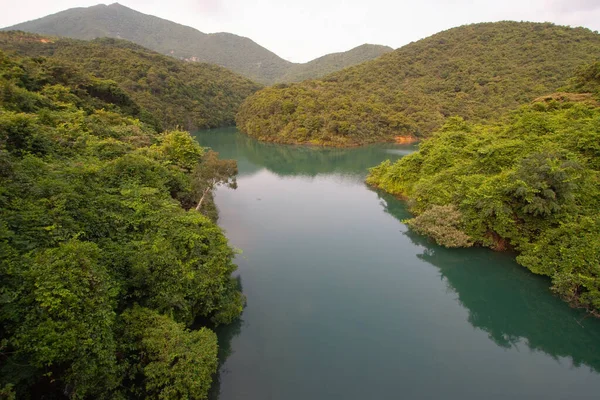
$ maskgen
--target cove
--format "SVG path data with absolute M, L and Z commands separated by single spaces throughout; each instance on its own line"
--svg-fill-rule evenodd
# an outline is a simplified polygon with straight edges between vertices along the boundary
M 323 149 L 260 143 L 230 128 L 195 133 L 198 142 L 239 163 L 238 190 L 220 189 L 216 194 L 220 222 L 232 245 L 243 250 L 236 260 L 247 304 L 240 321 L 218 331 L 222 365 L 211 398 L 223 400 L 388 399 L 597 399 L 600 392 L 600 321 L 569 307 L 549 291 L 549 281 L 515 264 L 513 255 L 482 249 L 445 249 L 410 231 L 400 221 L 410 216 L 403 202 L 370 188 L 363 183 L 368 169 L 386 159 L 395 160 L 415 150 L 415 146 L 386 144 L 350 149 Z

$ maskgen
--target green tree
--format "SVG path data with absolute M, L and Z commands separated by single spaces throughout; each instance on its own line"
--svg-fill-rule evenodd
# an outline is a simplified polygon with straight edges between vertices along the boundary
M 209 150 L 204 157 L 200 166 L 196 168 L 193 174 L 193 191 L 198 194 L 199 198 L 196 208 L 197 211 L 201 211 L 203 203 L 207 196 L 218 186 L 225 186 L 233 189 L 237 188 L 236 176 L 238 172 L 237 168 L 237 164 L 235 160 L 222 160 L 218 158 L 218 153 Z
M 77 399 L 93 396 L 107 397 L 109 391 L 118 385 L 116 353 L 113 331 L 115 320 L 114 305 L 118 288 L 110 278 L 106 269 L 100 262 L 100 249 L 94 244 L 70 240 L 56 248 L 43 251 L 32 260 L 30 268 L 22 273 L 24 286 L 21 290 L 24 296 L 18 300 L 21 312 L 18 328 L 9 343 L 18 349 L 16 357 L 21 358 L 25 356 L 37 368 L 45 372 L 46 379 L 63 381 L 69 397 Z
M 127 375 L 131 382 L 130 391 L 134 398 L 170 400 L 184 399 L 206 399 L 218 363 L 217 358 L 218 347 L 215 333 L 205 328 L 194 331 L 190 331 L 170 319 L 151 310 L 135 306 L 122 315 L 124 325 L 123 342 L 128 344 L 122 350 L 129 355 Z

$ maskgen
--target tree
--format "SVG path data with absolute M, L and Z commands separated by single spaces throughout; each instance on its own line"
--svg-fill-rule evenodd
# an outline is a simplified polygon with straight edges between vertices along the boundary
M 21 323 L 10 343 L 18 349 L 16 356 L 27 355 L 32 365 L 44 371 L 49 378 L 63 381 L 71 398 L 101 397 L 119 384 L 116 370 L 115 343 L 112 330 L 115 317 L 114 310 L 114 299 L 118 289 L 111 280 L 104 265 L 100 263 L 101 251 L 95 244 L 72 240 L 56 248 L 43 251 L 36 257 L 28 271 L 23 273 L 26 295 L 20 299 L 23 312 Z
M 440 245 L 451 248 L 456 247 L 468 247 L 472 246 L 472 239 L 462 231 L 462 214 L 453 204 L 442 206 L 435 205 L 430 209 L 416 217 L 405 221 L 406 224 L 420 234 L 427 235 L 433 238 Z
M 218 363 L 217 356 L 218 347 L 216 333 L 204 328 L 192 332 L 167 317 L 149 309 L 136 306 L 123 314 L 124 328 L 124 352 L 129 352 L 128 377 L 132 382 L 131 389 L 133 395 L 138 398 L 167 400 L 184 399 L 205 399 L 212 381 L 212 376 L 216 371 Z
M 222 160 L 218 158 L 218 153 L 210 150 L 203 158 L 201 164 L 194 170 L 193 178 L 194 192 L 201 196 L 195 209 L 200 212 L 203 203 L 207 196 L 218 186 L 225 186 L 233 189 L 237 188 L 236 176 L 238 172 L 236 160 Z

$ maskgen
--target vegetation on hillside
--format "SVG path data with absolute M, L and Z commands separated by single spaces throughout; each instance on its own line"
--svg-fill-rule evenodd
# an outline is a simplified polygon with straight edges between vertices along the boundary
M 600 315 L 600 205 L 600 70 L 600 62 L 580 69 L 569 90 L 591 92 L 586 94 L 565 93 L 545 97 L 512 113 L 505 123 L 494 125 L 475 125 L 453 117 L 431 138 L 421 143 L 419 151 L 392 164 L 388 161 L 370 170 L 367 183 L 407 199 L 411 209 L 418 216 L 406 222 L 418 232 L 429 235 L 440 244 L 449 247 L 463 247 L 475 244 L 501 249 L 512 248 L 518 252 L 517 262 L 533 272 L 551 277 L 553 290 L 573 305 L 580 306 Z
M 384 46 L 364 45 L 346 52 L 328 55 L 304 64 L 296 64 L 283 59 L 250 39 L 229 33 L 220 33 L 206 34 L 195 29 L 153 16 L 144 14 L 119 4 L 115 3 L 108 5 L 101 4 L 86 8 L 73 8 L 35 20 L 22 23 L 4 29 L 21 31 L 86 40 L 106 37 L 128 40 L 165 55 L 172 56 L 183 60 L 204 62 L 219 65 L 262 84 L 270 84 L 283 81 L 288 82 L 321 77 L 329 73 L 375 58 L 391 49 Z
M 188 330 L 194 321 L 194 327 L 229 323 L 240 314 L 244 301 L 237 281 L 231 277 L 234 253 L 220 228 L 209 218 L 194 209 L 207 184 L 214 182 L 206 171 L 219 163 L 186 132 L 176 130 L 160 133 L 136 117 L 141 107 L 115 83 L 86 74 L 57 58 L 21 58 L 0 52 L 0 398 L 146 399 L 205 398 L 217 367 L 217 336 L 207 327 Z
M 126 93 L 140 106 L 135 115 L 146 122 L 167 129 L 175 128 L 179 126 L 190 130 L 230 125 L 234 123 L 235 114 L 244 99 L 259 88 L 256 84 L 225 69 L 214 65 L 182 62 L 153 52 L 133 43 L 115 39 L 100 39 L 89 42 L 78 40 L 47 37 L 19 32 L 0 32 L 0 50 L 32 57 L 45 56 L 58 60 L 65 70 L 64 74 L 76 74 L 80 71 L 113 82 L 109 83 Z
M 115 3 L 108 5 L 101 4 L 86 8 L 73 8 L 35 20 L 18 24 L 7 29 L 86 40 L 107 37 L 128 40 L 160 53 L 178 58 L 220 65 L 258 82 L 266 83 L 278 76 L 292 64 L 247 38 L 228 33 L 206 34 L 195 29 L 153 16 L 144 14 L 119 4 Z
M 386 53 L 393 51 L 393 49 L 387 46 L 364 44 L 350 50 L 343 52 L 328 54 L 303 64 L 294 64 L 286 71 L 284 75 L 276 79 L 277 83 L 288 82 L 299 82 L 310 79 L 315 79 L 343 69 L 352 66 L 374 59 Z
M 236 118 L 238 129 L 261 140 L 283 143 L 301 143 L 338 146 L 356 145 L 393 139 L 397 136 L 426 137 L 439 128 L 448 116 L 459 116 L 474 123 L 499 117 L 508 111 L 541 95 L 556 91 L 575 70 L 581 64 L 595 61 L 600 55 L 600 35 L 587 29 L 563 27 L 547 23 L 498 22 L 469 25 L 448 30 L 400 48 L 377 59 L 330 75 L 323 79 L 266 88 L 249 97 L 243 104 Z

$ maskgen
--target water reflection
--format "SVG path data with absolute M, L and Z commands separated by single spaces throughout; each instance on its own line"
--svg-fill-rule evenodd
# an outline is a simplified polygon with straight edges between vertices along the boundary
M 218 364 L 217 373 L 213 375 L 213 381 L 208 394 L 208 400 L 218 400 L 221 393 L 221 377 L 228 372 L 227 371 L 224 366 L 228 358 L 233 354 L 232 343 L 235 337 L 239 336 L 242 330 L 242 326 L 244 325 L 243 315 L 244 314 L 230 324 L 217 326 L 212 328 L 217 335 L 218 341 Z M 241 276 L 239 275 L 235 277 L 237 284 L 237 289 L 244 293 Z
M 290 176 L 303 176 L 314 177 L 321 174 L 336 174 L 350 177 L 354 180 L 364 179 L 368 169 L 387 159 L 395 160 L 416 150 L 416 145 L 395 145 L 385 144 L 346 149 L 283 145 L 260 142 L 245 135 L 240 135 L 234 127 L 196 132 L 195 136 L 203 146 L 210 147 L 219 152 L 222 158 L 237 159 L 240 177 L 252 175 L 264 168 L 281 177 Z
M 489 338 L 499 346 L 506 348 L 518 348 L 523 345 L 532 350 L 544 352 L 557 360 L 567 357 L 575 367 L 586 366 L 600 373 L 600 357 L 598 351 L 600 340 L 600 320 L 590 318 L 582 311 L 571 309 L 559 299 L 549 294 L 549 282 L 546 278 L 532 274 L 514 262 L 512 254 L 501 254 L 485 249 L 449 249 L 435 245 L 427 238 L 406 229 L 405 234 L 415 245 L 419 246 L 424 250 L 418 257 L 439 269 L 441 278 L 445 280 L 448 287 L 458 295 L 458 302 L 469 311 L 468 322 L 473 326 L 486 332 Z M 385 211 L 400 221 L 410 217 L 403 203 L 386 193 L 377 191 Z
M 221 384 L 222 376 L 228 373 L 227 369 L 224 366 L 227 360 L 233 353 L 232 344 L 233 339 L 241 333 L 243 324 L 244 324 L 243 318 L 240 318 L 230 324 L 220 326 L 215 329 L 218 339 L 219 348 L 218 353 L 219 364 L 217 372 L 213 377 L 213 382 L 208 397 L 209 400 L 218 400 L 221 393 Z

